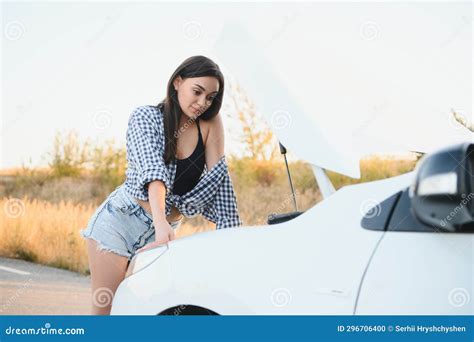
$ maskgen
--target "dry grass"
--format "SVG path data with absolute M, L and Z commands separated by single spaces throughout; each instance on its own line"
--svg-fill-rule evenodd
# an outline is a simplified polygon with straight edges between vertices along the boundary
M 357 179 L 349 178 L 333 172 L 327 172 L 336 189 L 338 189 L 343 186 L 351 184 L 362 183 L 392 177 L 412 171 L 416 164 L 416 159 L 400 159 L 378 156 L 373 156 L 373 157 L 362 159 L 360 163 L 361 173 L 361 178 Z
M 92 205 L 74 204 L 67 202 L 61 202 L 57 204 L 36 200 L 31 200 L 26 197 L 18 201 L 5 199 L 0 199 L 0 205 L 4 212 L 0 219 L 0 254 L 5 257 L 18 258 L 34 262 L 84 273 L 88 270 L 87 261 L 86 246 L 79 233 L 79 229 L 86 226 L 89 218 L 95 209 Z

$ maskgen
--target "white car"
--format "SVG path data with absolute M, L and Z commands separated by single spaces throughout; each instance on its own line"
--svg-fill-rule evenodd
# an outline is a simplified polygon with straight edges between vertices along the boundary
M 229 229 L 197 234 L 139 254 L 131 262 L 126 277 L 117 290 L 112 305 L 112 314 L 179 315 L 186 314 L 257 315 L 320 314 L 328 315 L 409 314 L 473 315 L 473 229 L 474 157 L 471 132 L 444 113 L 450 108 L 470 108 L 472 94 L 459 84 L 439 82 L 441 71 L 457 78 L 453 70 L 430 68 L 431 79 L 417 73 L 393 73 L 383 78 L 373 66 L 379 64 L 380 53 L 385 54 L 383 66 L 393 65 L 395 70 L 405 70 L 397 54 L 386 54 L 383 46 L 368 44 L 364 39 L 351 39 L 342 57 L 333 49 L 329 52 L 310 39 L 306 41 L 295 27 L 305 21 L 297 21 L 284 38 L 262 45 L 238 22 L 226 24 L 214 48 L 220 60 L 249 94 L 274 133 L 297 157 L 311 164 L 324 200 L 302 214 L 294 213 L 270 218 L 271 225 Z M 427 154 L 417 171 L 389 179 L 343 187 L 336 192 L 324 170 L 329 170 L 355 178 L 360 177 L 359 160 L 364 154 L 416 150 Z M 406 51 L 405 40 L 398 35 L 384 35 L 385 46 Z M 433 84 L 444 96 L 435 96 L 428 86 L 410 90 L 409 84 Z M 290 42 L 298 42 L 297 55 L 311 62 L 311 67 L 295 58 L 295 50 L 287 47 Z M 409 51 L 415 58 L 426 45 L 419 44 Z M 322 56 L 333 56 L 335 61 L 322 63 Z
M 254 227 L 243 227 L 196 234 L 136 255 L 130 265 L 126 278 L 119 287 L 113 301 L 112 314 L 161 315 L 255 315 L 380 315 L 473 315 L 473 290 L 474 144 L 464 143 L 425 156 L 414 172 L 383 180 L 344 187 L 329 195 L 308 211 L 283 223 Z M 325 181 L 316 173 L 321 187 Z

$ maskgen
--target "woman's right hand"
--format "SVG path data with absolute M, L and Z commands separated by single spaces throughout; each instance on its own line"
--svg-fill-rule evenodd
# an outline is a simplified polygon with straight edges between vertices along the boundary
M 156 222 L 153 223 L 155 231 L 155 241 L 146 245 L 136 252 L 139 253 L 151 248 L 164 244 L 170 241 L 175 239 L 175 234 L 174 230 L 166 220 L 162 221 Z
M 175 239 L 175 234 L 174 230 L 166 220 L 161 220 L 157 222 L 155 221 L 153 222 L 155 229 L 155 242 L 159 244 L 163 244 Z

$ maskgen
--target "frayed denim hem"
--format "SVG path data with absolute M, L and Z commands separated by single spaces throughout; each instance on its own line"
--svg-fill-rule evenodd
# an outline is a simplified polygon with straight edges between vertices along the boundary
M 82 235 L 85 239 L 89 239 L 95 241 L 97 244 L 97 251 L 102 251 L 106 252 L 113 253 L 120 256 L 125 257 L 129 260 L 134 256 L 130 253 L 119 250 L 105 246 L 103 243 L 91 235 L 87 235 L 87 237 L 81 230 L 81 237 Z

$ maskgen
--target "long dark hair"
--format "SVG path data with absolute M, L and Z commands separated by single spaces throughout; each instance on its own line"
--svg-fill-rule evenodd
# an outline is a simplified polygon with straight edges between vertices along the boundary
M 157 106 L 162 112 L 164 117 L 165 149 L 164 159 L 166 164 L 175 159 L 177 144 L 177 138 L 176 133 L 181 117 L 183 114 L 178 101 L 177 92 L 174 87 L 173 81 L 179 76 L 183 79 L 188 78 L 211 76 L 217 78 L 219 84 L 219 88 L 218 92 L 214 98 L 210 107 L 203 113 L 199 117 L 198 119 L 209 120 L 216 116 L 220 110 L 222 102 L 224 90 L 224 77 L 217 64 L 210 59 L 204 56 L 194 56 L 185 60 L 174 72 L 170 78 L 167 87 L 167 94 L 165 99 Z

